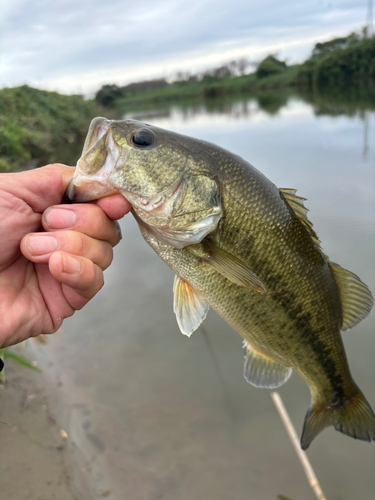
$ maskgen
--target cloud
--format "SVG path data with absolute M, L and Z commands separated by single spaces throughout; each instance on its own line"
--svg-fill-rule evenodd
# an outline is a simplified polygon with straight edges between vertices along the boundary
M 26 83 L 39 86 L 54 85 L 58 90 L 72 91 L 78 86 L 85 92 L 93 89 L 95 76 L 99 87 L 104 76 L 113 82 L 120 75 L 127 82 L 144 75 L 159 75 L 179 67 L 187 69 L 199 66 L 199 60 L 207 62 L 245 52 L 258 54 L 261 47 L 275 47 L 289 45 L 298 54 L 297 46 L 306 47 L 305 39 L 312 40 L 319 36 L 330 36 L 335 33 L 343 34 L 348 30 L 360 27 L 365 18 L 365 8 L 350 0 L 303 2 L 292 0 L 282 2 L 275 0 L 231 0 L 231 2 L 215 0 L 143 0 L 139 3 L 120 0 L 68 0 L 51 2 L 47 0 L 14 0 L 6 5 L 0 23 L 1 33 L 0 86 L 11 86 Z M 294 54 L 291 49 L 286 55 Z

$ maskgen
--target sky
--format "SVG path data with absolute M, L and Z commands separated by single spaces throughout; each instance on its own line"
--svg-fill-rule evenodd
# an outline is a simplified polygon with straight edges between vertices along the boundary
M 360 30 L 366 23 L 367 0 L 130 0 L 0 0 L 0 88 L 26 84 L 39 88 L 67 93 L 76 93 L 91 96 L 104 84 L 124 85 L 131 82 L 162 77 L 172 78 L 179 71 L 199 72 L 245 56 L 255 64 L 271 52 L 291 63 L 302 61 L 310 54 L 315 43 Z

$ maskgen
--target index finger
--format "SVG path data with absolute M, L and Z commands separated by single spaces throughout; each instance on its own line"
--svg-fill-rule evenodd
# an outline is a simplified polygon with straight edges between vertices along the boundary
M 68 230 L 78 231 L 95 239 L 107 241 L 114 247 L 121 239 L 121 231 L 118 222 L 111 219 L 106 214 L 98 205 L 94 204 L 82 203 L 84 204 L 60 205 L 50 207 L 43 213 L 42 220 L 42 224 L 44 229 L 49 232 L 70 229 Z
M 106 214 L 110 219 L 115 220 L 121 219 L 122 217 L 130 211 L 131 207 L 130 203 L 120 194 L 116 194 L 111 196 L 105 197 L 93 202 L 95 204 L 101 208 Z

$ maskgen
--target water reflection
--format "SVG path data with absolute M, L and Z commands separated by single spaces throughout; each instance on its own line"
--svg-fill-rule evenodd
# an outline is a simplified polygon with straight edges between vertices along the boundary
M 159 104 L 155 105 L 150 109 L 139 109 L 126 112 L 122 115 L 123 119 L 137 119 L 143 121 L 158 119 L 171 119 L 178 116 L 179 120 L 185 122 L 192 120 L 197 117 L 202 116 L 213 118 L 220 116 L 236 120 L 242 118 L 250 118 L 260 110 L 271 115 L 277 114 L 280 109 L 288 104 L 288 99 L 293 95 L 289 93 L 284 93 L 280 94 L 272 92 L 265 92 L 255 97 L 238 99 L 228 99 L 192 100 L 188 100 L 182 103 Z
M 310 105 L 315 116 L 337 116 L 358 117 L 365 122 L 370 112 L 375 112 L 375 91 L 370 86 L 364 89 L 355 88 L 345 91 L 341 90 L 337 92 L 322 92 L 299 89 L 298 91 L 289 88 L 263 91 L 246 97 L 228 96 L 218 99 L 206 99 L 188 100 L 177 102 L 166 102 L 150 104 L 144 109 L 140 105 L 134 110 L 118 111 L 124 119 L 131 118 L 142 120 L 149 120 L 161 118 L 170 118 L 178 113 L 181 121 L 188 121 L 199 115 L 212 116 L 224 115 L 229 118 L 237 119 L 242 118 L 250 118 L 254 113 L 262 111 L 270 115 L 277 115 L 283 108 L 287 108 L 293 99 Z
M 243 355 L 240 338 L 217 316 L 211 313 L 206 324 L 211 351 L 207 350 L 207 339 L 197 330 L 190 340 L 180 335 L 172 310 L 172 292 L 173 274 L 143 241 L 130 215 L 122 221 L 123 241 L 116 249 L 114 263 L 106 272 L 104 289 L 90 304 L 64 324 L 65 335 L 55 336 L 43 353 L 42 365 L 45 372 L 61 384 L 56 390 L 65 397 L 68 414 L 64 424 L 79 460 L 77 471 L 84 470 L 91 483 L 90 500 L 110 491 L 112 500 L 196 499 L 215 500 L 276 499 L 280 493 L 294 499 L 309 499 L 313 497 L 267 391 L 249 387 L 242 378 Z M 126 115 L 216 143 L 247 159 L 280 187 L 299 188 L 299 194 L 308 198 L 307 207 L 324 249 L 331 259 L 362 277 L 374 292 L 375 288 L 375 168 L 374 138 L 363 130 L 366 115 L 317 112 L 317 107 L 293 93 L 276 96 L 265 94 L 245 99 L 172 104 L 134 112 Z M 329 429 L 313 443 L 309 455 L 327 497 L 347 500 L 372 498 L 374 489 L 375 445 L 357 442 Z M 351 332 L 343 335 L 354 377 L 370 402 L 375 406 L 374 366 L 375 350 L 375 317 L 374 313 Z M 299 433 L 309 401 L 308 389 L 300 377 L 294 376 L 280 391 Z M 367 110 L 369 123 L 373 119 L 374 109 Z M 364 136 L 367 151 L 365 160 L 362 155 Z
M 252 120 L 280 115 L 281 112 L 284 116 L 292 114 L 313 114 L 317 117 L 346 117 L 360 120 L 363 124 L 362 155 L 364 160 L 368 159 L 370 143 L 370 133 L 371 121 L 375 116 L 375 93 L 368 87 L 362 92 L 357 88 L 346 91 L 321 93 L 301 90 L 283 89 L 276 91 L 270 90 L 258 93 L 249 98 L 227 97 L 223 99 L 188 100 L 179 104 L 171 103 L 159 103 L 145 109 L 139 109 L 125 112 L 120 119 L 134 119 L 142 121 L 149 121 L 162 127 L 177 123 L 197 123 L 202 120 L 207 123 L 211 121 L 242 120 Z

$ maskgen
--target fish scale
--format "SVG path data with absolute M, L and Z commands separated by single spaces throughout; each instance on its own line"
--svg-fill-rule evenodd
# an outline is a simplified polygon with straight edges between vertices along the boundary
M 306 216 L 307 210 L 293 189 L 279 189 L 253 166 L 238 156 L 217 146 L 131 120 L 115 121 L 96 119 L 91 126 L 84 150 L 67 193 L 73 201 L 86 201 L 109 193 L 120 192 L 133 204 L 133 212 L 145 240 L 176 274 L 174 289 L 174 308 L 181 331 L 189 336 L 205 318 L 210 306 L 245 340 L 246 354 L 244 374 L 247 381 L 258 387 L 275 388 L 287 381 L 293 369 L 303 377 L 311 390 L 312 402 L 305 419 L 301 445 L 305 450 L 317 434 L 330 424 L 344 434 L 364 440 L 375 440 L 375 415 L 351 376 L 340 332 L 341 328 L 354 326 L 370 312 L 373 300 L 370 292 L 357 276 L 331 262 L 321 249 L 319 240 Z

